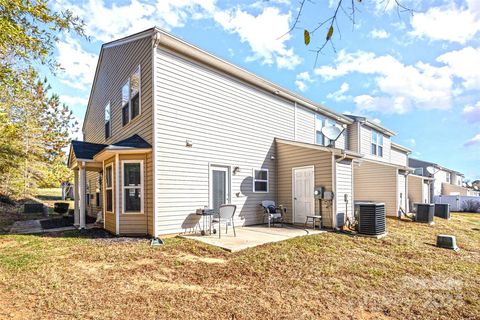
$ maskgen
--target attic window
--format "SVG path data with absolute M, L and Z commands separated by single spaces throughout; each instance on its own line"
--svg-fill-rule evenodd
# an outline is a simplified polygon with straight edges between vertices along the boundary
M 122 122 L 123 126 L 124 126 L 141 113 L 140 96 L 140 66 L 138 66 L 134 72 L 127 81 L 122 88 Z

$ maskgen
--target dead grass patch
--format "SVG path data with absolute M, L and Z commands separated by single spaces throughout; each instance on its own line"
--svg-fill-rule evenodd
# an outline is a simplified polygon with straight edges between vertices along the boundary
M 178 238 L 168 238 L 164 246 L 152 248 L 147 241 L 117 242 L 77 238 L 72 233 L 67 237 L 0 235 L 0 318 L 97 319 L 199 319 L 333 319 L 480 319 L 480 232 L 476 230 L 480 215 L 455 214 L 450 221 L 437 220 L 433 227 L 404 221 L 388 220 L 389 237 L 379 240 L 329 233 L 298 238 L 249 249 L 232 254 L 204 244 Z M 454 233 L 461 249 L 458 253 L 433 246 L 436 235 L 441 233 Z M 10 261 L 28 260 L 23 266 L 9 265 Z

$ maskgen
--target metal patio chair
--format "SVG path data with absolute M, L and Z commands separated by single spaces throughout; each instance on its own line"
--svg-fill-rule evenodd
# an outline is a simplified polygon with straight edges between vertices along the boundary
M 212 222 L 214 223 L 218 223 L 219 225 L 218 230 L 219 238 L 221 238 L 221 224 L 225 222 L 226 228 L 226 233 L 228 233 L 228 225 L 231 224 L 233 229 L 234 235 L 236 238 L 236 233 L 234 223 L 234 216 L 236 209 L 236 205 L 230 204 L 224 204 L 219 207 L 219 211 L 217 215 L 215 215 Z
M 264 200 L 260 205 L 262 206 L 264 213 L 264 219 L 267 218 L 268 220 L 268 227 L 269 227 L 276 222 L 280 222 L 283 227 L 284 219 L 284 217 L 286 213 L 286 208 L 278 207 L 276 206 L 274 201 L 268 200 Z

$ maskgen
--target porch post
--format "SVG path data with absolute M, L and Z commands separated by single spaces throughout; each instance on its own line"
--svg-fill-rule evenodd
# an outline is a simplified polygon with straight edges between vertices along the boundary
M 86 174 L 85 170 L 84 163 L 81 164 L 83 165 L 79 167 L 79 220 L 79 226 L 80 230 L 85 228 L 86 208 L 86 200 L 85 198 L 86 194 L 85 190 L 86 178 Z
M 80 195 L 79 188 L 79 170 L 75 168 L 74 173 L 74 226 L 78 227 L 80 222 L 80 218 L 79 199 L 79 193 Z

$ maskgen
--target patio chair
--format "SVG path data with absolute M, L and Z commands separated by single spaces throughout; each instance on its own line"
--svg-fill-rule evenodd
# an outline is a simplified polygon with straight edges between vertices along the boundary
M 274 201 L 268 200 L 264 200 L 260 205 L 262 206 L 264 213 L 264 218 L 268 218 L 268 227 L 269 227 L 276 222 L 280 222 L 283 228 L 284 218 L 284 217 L 286 213 L 286 208 L 277 207 Z
M 219 224 L 218 233 L 219 234 L 219 238 L 221 238 L 221 224 L 225 222 L 226 228 L 226 233 L 228 233 L 228 225 L 231 223 L 233 229 L 234 235 L 236 238 L 236 233 L 234 223 L 234 216 L 236 209 L 236 205 L 228 204 L 222 204 L 224 205 L 220 205 L 218 214 L 214 217 L 212 223 L 217 223 Z

